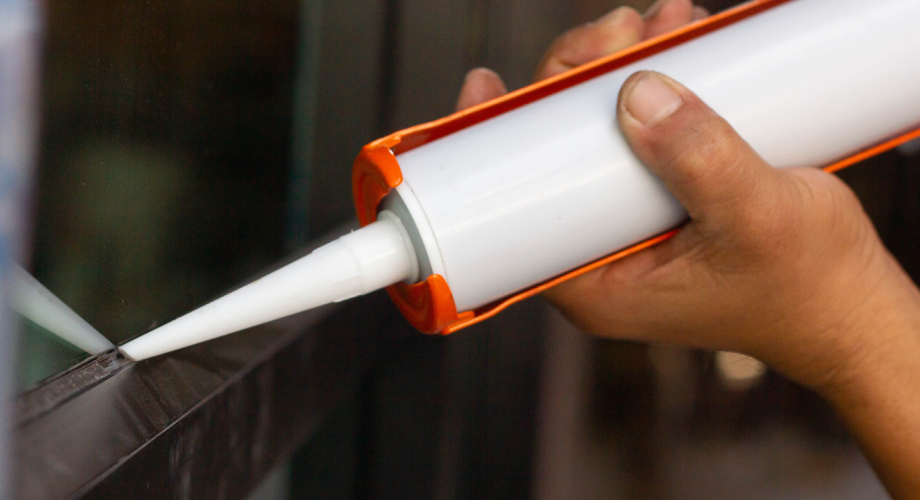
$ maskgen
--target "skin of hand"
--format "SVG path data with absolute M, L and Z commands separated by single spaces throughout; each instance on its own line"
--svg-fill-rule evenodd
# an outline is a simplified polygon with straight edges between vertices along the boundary
M 836 177 L 816 169 L 772 169 L 729 125 L 688 89 L 663 75 L 643 71 L 631 77 L 620 91 L 617 121 L 636 154 L 688 211 L 690 220 L 673 239 L 562 284 L 544 294 L 583 330 L 606 337 L 744 352 L 827 398 L 845 419 L 894 498 L 920 498 L 920 292 L 882 244 L 854 193 Z M 660 0 L 643 17 L 630 8 L 619 8 L 596 22 L 568 31 L 553 44 L 537 72 L 538 78 L 546 78 L 706 16 L 688 0 Z M 471 70 L 458 99 L 458 108 L 471 106 L 506 93 L 500 77 L 487 69 Z

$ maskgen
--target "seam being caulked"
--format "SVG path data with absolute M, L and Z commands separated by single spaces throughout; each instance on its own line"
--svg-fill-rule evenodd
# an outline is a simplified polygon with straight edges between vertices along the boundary
M 128 366 L 133 364 L 115 348 L 88 359 L 72 368 L 49 379 L 37 386 L 22 393 L 17 397 L 16 424 L 20 426 L 38 418 L 64 403 L 76 397 L 115 375 Z

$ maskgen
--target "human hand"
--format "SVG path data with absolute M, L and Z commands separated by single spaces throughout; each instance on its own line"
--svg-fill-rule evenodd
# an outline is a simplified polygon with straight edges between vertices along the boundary
M 893 497 L 920 499 L 920 292 L 882 244 L 855 195 L 837 177 L 817 169 L 775 169 L 762 160 L 734 130 L 689 90 L 663 75 L 644 71 L 629 78 L 620 91 L 617 113 L 620 128 L 636 154 L 688 211 L 690 220 L 671 240 L 549 289 L 546 294 L 570 319 L 587 331 L 610 337 L 745 352 L 828 399 L 848 424 Z
M 844 352 L 857 351 L 858 339 L 842 334 L 843 330 L 859 331 L 878 318 L 873 306 L 898 294 L 902 306 L 915 299 L 916 290 L 882 246 L 855 196 L 836 177 L 814 169 L 777 171 L 769 166 L 719 117 L 686 88 L 662 75 L 646 73 L 632 77 L 623 87 L 618 115 L 621 129 L 639 157 L 667 186 L 690 213 L 690 222 L 670 241 L 553 288 L 544 294 L 583 329 L 604 336 L 744 352 L 759 358 L 796 380 L 813 388 L 834 385 L 834 374 L 848 371 L 840 365 L 851 362 Z M 554 43 L 541 63 L 536 76 L 544 79 L 703 17 L 707 13 L 687 0 L 661 0 L 643 16 L 624 6 L 594 22 L 568 31 Z M 462 109 L 505 93 L 504 85 L 496 73 L 482 69 L 470 71 L 457 104 Z M 650 99 L 630 100 L 637 88 Z
M 617 118 L 621 129 L 640 159 L 660 178 L 688 211 L 690 220 L 673 239 L 550 289 L 545 295 L 581 328 L 602 336 L 743 352 L 755 356 L 792 379 L 810 387 L 829 399 L 848 423 L 894 498 L 917 498 L 920 493 L 920 329 L 920 293 L 879 240 L 862 207 L 849 188 L 832 175 L 813 169 L 775 170 L 764 162 L 729 126 L 690 91 L 665 76 L 646 72 L 632 76 L 621 89 Z M 597 22 L 572 30 L 556 41 L 536 72 L 543 79 L 704 15 L 687 0 L 662 0 L 643 19 L 630 9 L 619 9 Z M 481 69 L 469 73 L 457 105 L 461 109 L 504 94 L 504 86 L 497 74 Z
M 774 169 L 763 161 L 726 123 L 691 92 L 666 76 L 645 72 L 630 77 L 621 90 L 618 112 L 619 126 L 639 158 L 655 173 L 688 211 L 691 221 L 671 240 L 551 289 L 545 294 L 584 330 L 605 336 L 743 352 L 755 356 L 795 380 L 826 394 L 862 373 L 868 359 L 904 341 L 886 335 L 913 325 L 920 332 L 920 294 L 882 245 L 856 197 L 837 177 L 815 169 Z
M 560 36 L 552 45 L 538 66 L 535 79 L 543 80 L 624 49 L 639 42 L 663 34 L 700 19 L 707 17 L 709 13 L 701 7 L 694 5 L 691 0 L 658 0 L 643 16 L 630 7 L 617 8 L 596 21 L 575 28 Z M 462 110 L 500 96 L 507 92 L 505 85 L 497 74 L 485 68 L 477 68 L 468 73 L 458 99 L 457 109 Z

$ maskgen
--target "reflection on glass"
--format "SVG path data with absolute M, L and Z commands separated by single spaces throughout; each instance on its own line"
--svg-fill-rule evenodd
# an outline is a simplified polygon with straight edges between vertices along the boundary
M 86 358 L 90 354 L 99 354 L 115 346 L 27 272 L 16 264 L 12 264 L 12 308 L 19 316 L 22 327 L 22 343 L 18 377 L 20 390 L 59 372 Z
M 68 369 L 90 356 L 86 353 L 27 319 L 20 317 L 20 341 L 17 379 L 19 391 L 30 388 L 41 381 Z
M 14 265 L 12 271 L 13 277 L 13 296 L 12 307 L 21 316 L 78 349 L 94 354 L 98 354 L 115 346 L 109 341 L 21 267 Z
M 230 3 L 212 0 L 178 4 L 162 0 L 137 3 L 63 0 L 46 4 L 42 63 L 40 160 L 36 180 L 32 275 L 116 346 L 213 299 L 283 256 L 288 186 L 291 176 L 292 103 L 298 18 L 298 2 Z M 27 320 L 20 354 L 23 384 L 67 368 L 83 355 Z M 347 179 L 351 161 L 345 161 L 335 176 Z

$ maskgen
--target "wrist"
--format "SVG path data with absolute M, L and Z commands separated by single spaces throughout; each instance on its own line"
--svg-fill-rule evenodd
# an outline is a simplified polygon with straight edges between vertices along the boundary
M 872 328 L 861 334 L 862 342 L 854 345 L 859 351 L 850 354 L 834 375 L 825 379 L 825 383 L 816 387 L 817 392 L 827 399 L 846 423 L 891 494 L 893 498 L 917 498 L 920 491 L 920 476 L 916 473 L 920 465 L 920 369 L 920 295 L 908 279 L 909 286 L 904 287 L 902 297 L 889 304 L 889 308 L 880 313 Z
M 749 352 L 790 379 L 809 388 L 835 404 L 857 399 L 882 380 L 892 376 L 898 365 L 920 359 L 920 293 L 911 280 L 879 242 L 876 248 L 866 253 L 871 256 L 853 261 L 838 263 L 813 275 L 810 280 L 795 279 L 797 293 L 779 294 L 788 298 L 770 310 L 785 312 L 777 315 L 767 333 L 754 336 L 756 342 Z
M 887 386 L 897 386 L 907 383 L 920 383 L 920 291 L 889 254 L 885 253 L 884 272 L 876 274 L 879 278 L 877 287 L 864 287 L 861 293 L 851 293 L 857 302 L 848 307 L 848 317 L 839 324 L 840 333 L 827 332 L 835 341 L 828 343 L 831 347 L 820 354 L 826 358 L 827 373 L 814 380 L 813 388 L 834 404 L 854 404 L 880 391 L 887 392 Z
M 874 325 L 863 330 L 858 341 L 852 343 L 845 354 L 831 363 L 832 368 L 811 387 L 838 408 L 865 407 L 875 405 L 889 398 L 892 392 L 915 388 L 914 394 L 920 395 L 920 325 L 916 320 L 903 318 L 884 320 L 880 318 Z M 920 318 L 920 309 L 916 313 Z
M 878 317 L 869 324 L 863 325 L 840 345 L 821 354 L 825 359 L 821 363 L 822 371 L 804 383 L 840 410 L 869 407 L 889 397 L 892 391 L 915 385 L 920 389 L 920 324 L 891 311 L 880 311 Z M 915 313 L 920 317 L 920 310 Z

